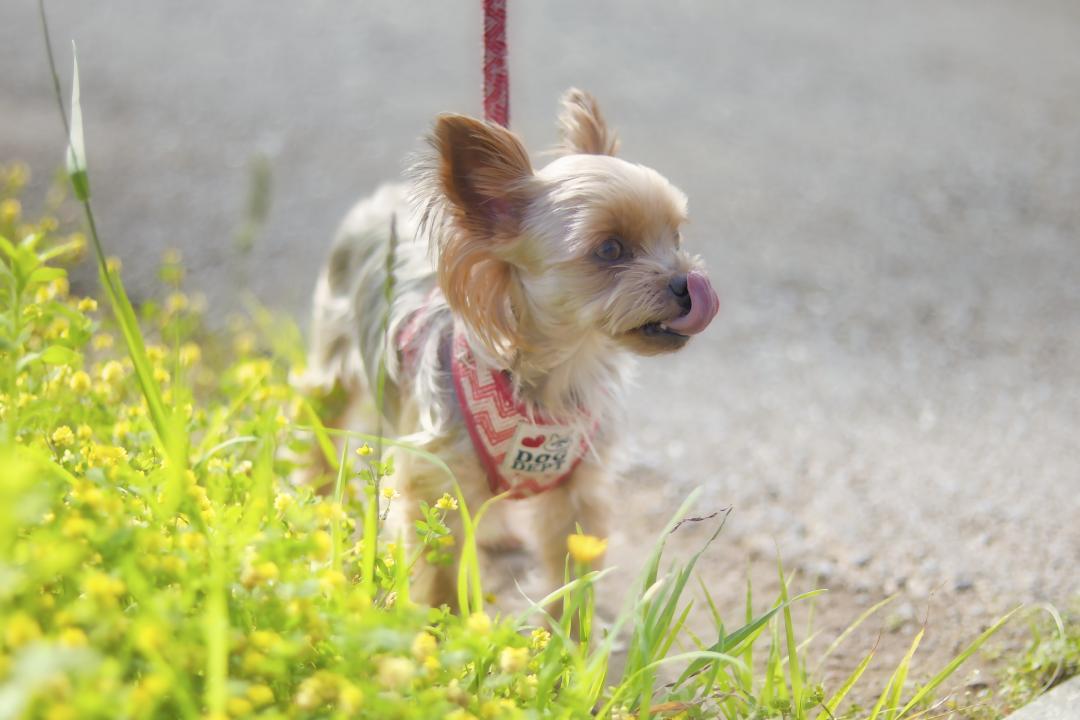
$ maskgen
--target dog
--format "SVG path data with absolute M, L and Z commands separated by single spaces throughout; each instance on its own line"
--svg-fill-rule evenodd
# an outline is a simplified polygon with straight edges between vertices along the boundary
M 307 388 L 344 393 L 345 408 L 330 424 L 371 433 L 377 426 L 441 458 L 453 472 L 467 505 L 474 509 L 497 493 L 513 499 L 533 498 L 535 554 L 552 588 L 563 583 L 568 536 L 577 530 L 606 538 L 610 506 L 617 504 L 613 460 L 635 356 L 676 352 L 711 323 L 720 305 L 700 258 L 683 250 L 681 231 L 687 212 L 686 196 L 655 170 L 617 158 L 619 143 L 591 95 L 573 88 L 562 97 L 556 158 L 535 170 L 519 137 L 500 126 L 458 114 L 438 115 L 428 139 L 429 148 L 408 172 L 409 183 L 384 185 L 348 212 L 315 289 Z M 406 529 L 418 518 L 420 501 L 431 503 L 454 487 L 445 471 L 407 452 L 397 453 L 394 484 L 401 492 Z M 413 596 L 434 605 L 455 605 L 456 568 L 421 565 Z M 513 546 L 519 539 L 519 522 L 485 518 L 480 541 L 490 547 Z M 381 419 L 373 401 L 383 372 Z M 387 282 L 393 289 L 387 314 Z

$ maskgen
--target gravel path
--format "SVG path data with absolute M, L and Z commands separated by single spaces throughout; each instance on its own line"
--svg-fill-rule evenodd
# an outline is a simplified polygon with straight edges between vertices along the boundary
M 768 573 L 776 545 L 805 582 L 830 587 L 825 616 L 843 624 L 863 605 L 900 589 L 892 626 L 919 619 L 932 592 L 931 634 L 945 652 L 1015 601 L 1064 600 L 1080 593 L 1080 53 L 1080 6 L 1076 2 L 972 0 L 910 2 L 609 2 L 512 3 L 513 122 L 535 149 L 552 142 L 555 99 L 570 84 L 592 89 L 623 134 L 625 154 L 667 173 L 692 199 L 688 241 L 703 249 L 725 304 L 720 320 L 683 355 L 645 364 L 632 413 L 628 508 L 613 554 L 630 565 L 691 486 L 705 485 L 702 510 L 733 504 L 735 511 L 704 572 L 725 599 L 735 602 L 749 555 L 752 573 Z M 79 41 L 91 172 L 106 241 L 121 254 L 136 296 L 151 287 L 153 267 L 165 246 L 183 247 L 194 283 L 223 311 L 236 307 L 239 276 L 265 301 L 302 316 L 332 229 L 354 198 L 395 174 L 432 116 L 441 110 L 478 111 L 479 2 L 230 2 L 197 8 L 178 0 L 97 0 L 93 3 L 52 2 L 55 36 L 67 67 L 66 38 Z M 0 158 L 30 161 L 40 186 L 60 157 L 60 131 L 49 91 L 32 3 L 5 3 L 0 12 Z M 236 249 L 253 156 L 268 155 L 274 172 L 274 201 L 265 233 L 246 260 Z

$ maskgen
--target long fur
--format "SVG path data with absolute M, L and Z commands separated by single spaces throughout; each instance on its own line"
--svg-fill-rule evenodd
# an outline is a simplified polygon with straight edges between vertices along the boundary
M 449 337 L 458 323 L 479 363 L 512 374 L 516 394 L 532 410 L 560 418 L 584 407 L 599 429 L 592 437 L 593 452 L 564 487 L 535 498 L 542 521 L 533 531 L 553 583 L 560 579 L 566 534 L 580 521 L 591 532 L 605 534 L 607 498 L 614 472 L 610 462 L 636 355 L 676 351 L 686 339 L 650 337 L 641 328 L 680 313 L 668 288 L 671 276 L 701 268 L 701 262 L 680 249 L 679 227 L 686 215 L 686 197 L 654 170 L 612 157 L 619 144 L 590 95 L 572 88 L 563 98 L 561 156 L 536 172 L 521 141 L 509 130 L 460 115 L 440 115 L 428 140 L 431 150 L 413 165 L 407 184 L 384 185 L 346 216 L 316 287 L 307 386 L 313 390 L 343 389 L 350 403 L 338 423 L 371 430 L 376 411 L 371 402 L 381 359 L 388 369 L 385 417 L 389 430 L 439 454 L 451 467 L 470 504 L 489 497 L 486 478 L 474 454 L 456 402 L 447 353 Z M 418 310 L 426 313 L 416 363 L 406 368 L 395 346 L 385 347 L 382 327 L 386 248 L 391 227 L 397 235 L 396 293 L 390 315 L 389 338 L 395 338 Z M 419 463 L 399 462 L 406 515 L 422 500 L 430 502 L 449 486 L 447 481 Z M 625 262 L 606 264 L 596 258 L 598 244 L 614 236 L 628 249 Z M 433 567 L 428 601 L 453 603 L 446 574 Z

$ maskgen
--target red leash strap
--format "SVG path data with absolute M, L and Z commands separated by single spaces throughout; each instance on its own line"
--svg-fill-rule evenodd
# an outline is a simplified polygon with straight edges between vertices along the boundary
M 486 119 L 506 127 L 509 122 L 509 89 L 507 59 L 506 28 L 506 0 L 484 0 L 484 111 Z

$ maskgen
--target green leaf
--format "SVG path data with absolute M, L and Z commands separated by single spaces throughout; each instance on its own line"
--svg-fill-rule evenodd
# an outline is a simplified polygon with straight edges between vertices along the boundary
M 66 159 L 67 170 L 76 198 L 85 203 L 90 197 L 89 183 L 86 163 L 84 137 L 80 99 L 80 88 L 76 45 L 73 41 L 72 45 L 73 55 L 73 72 L 71 110 L 71 119 L 69 143 Z
M 54 365 L 74 365 L 80 358 L 80 354 L 70 348 L 59 345 L 51 345 L 41 352 L 40 359 L 47 364 Z

